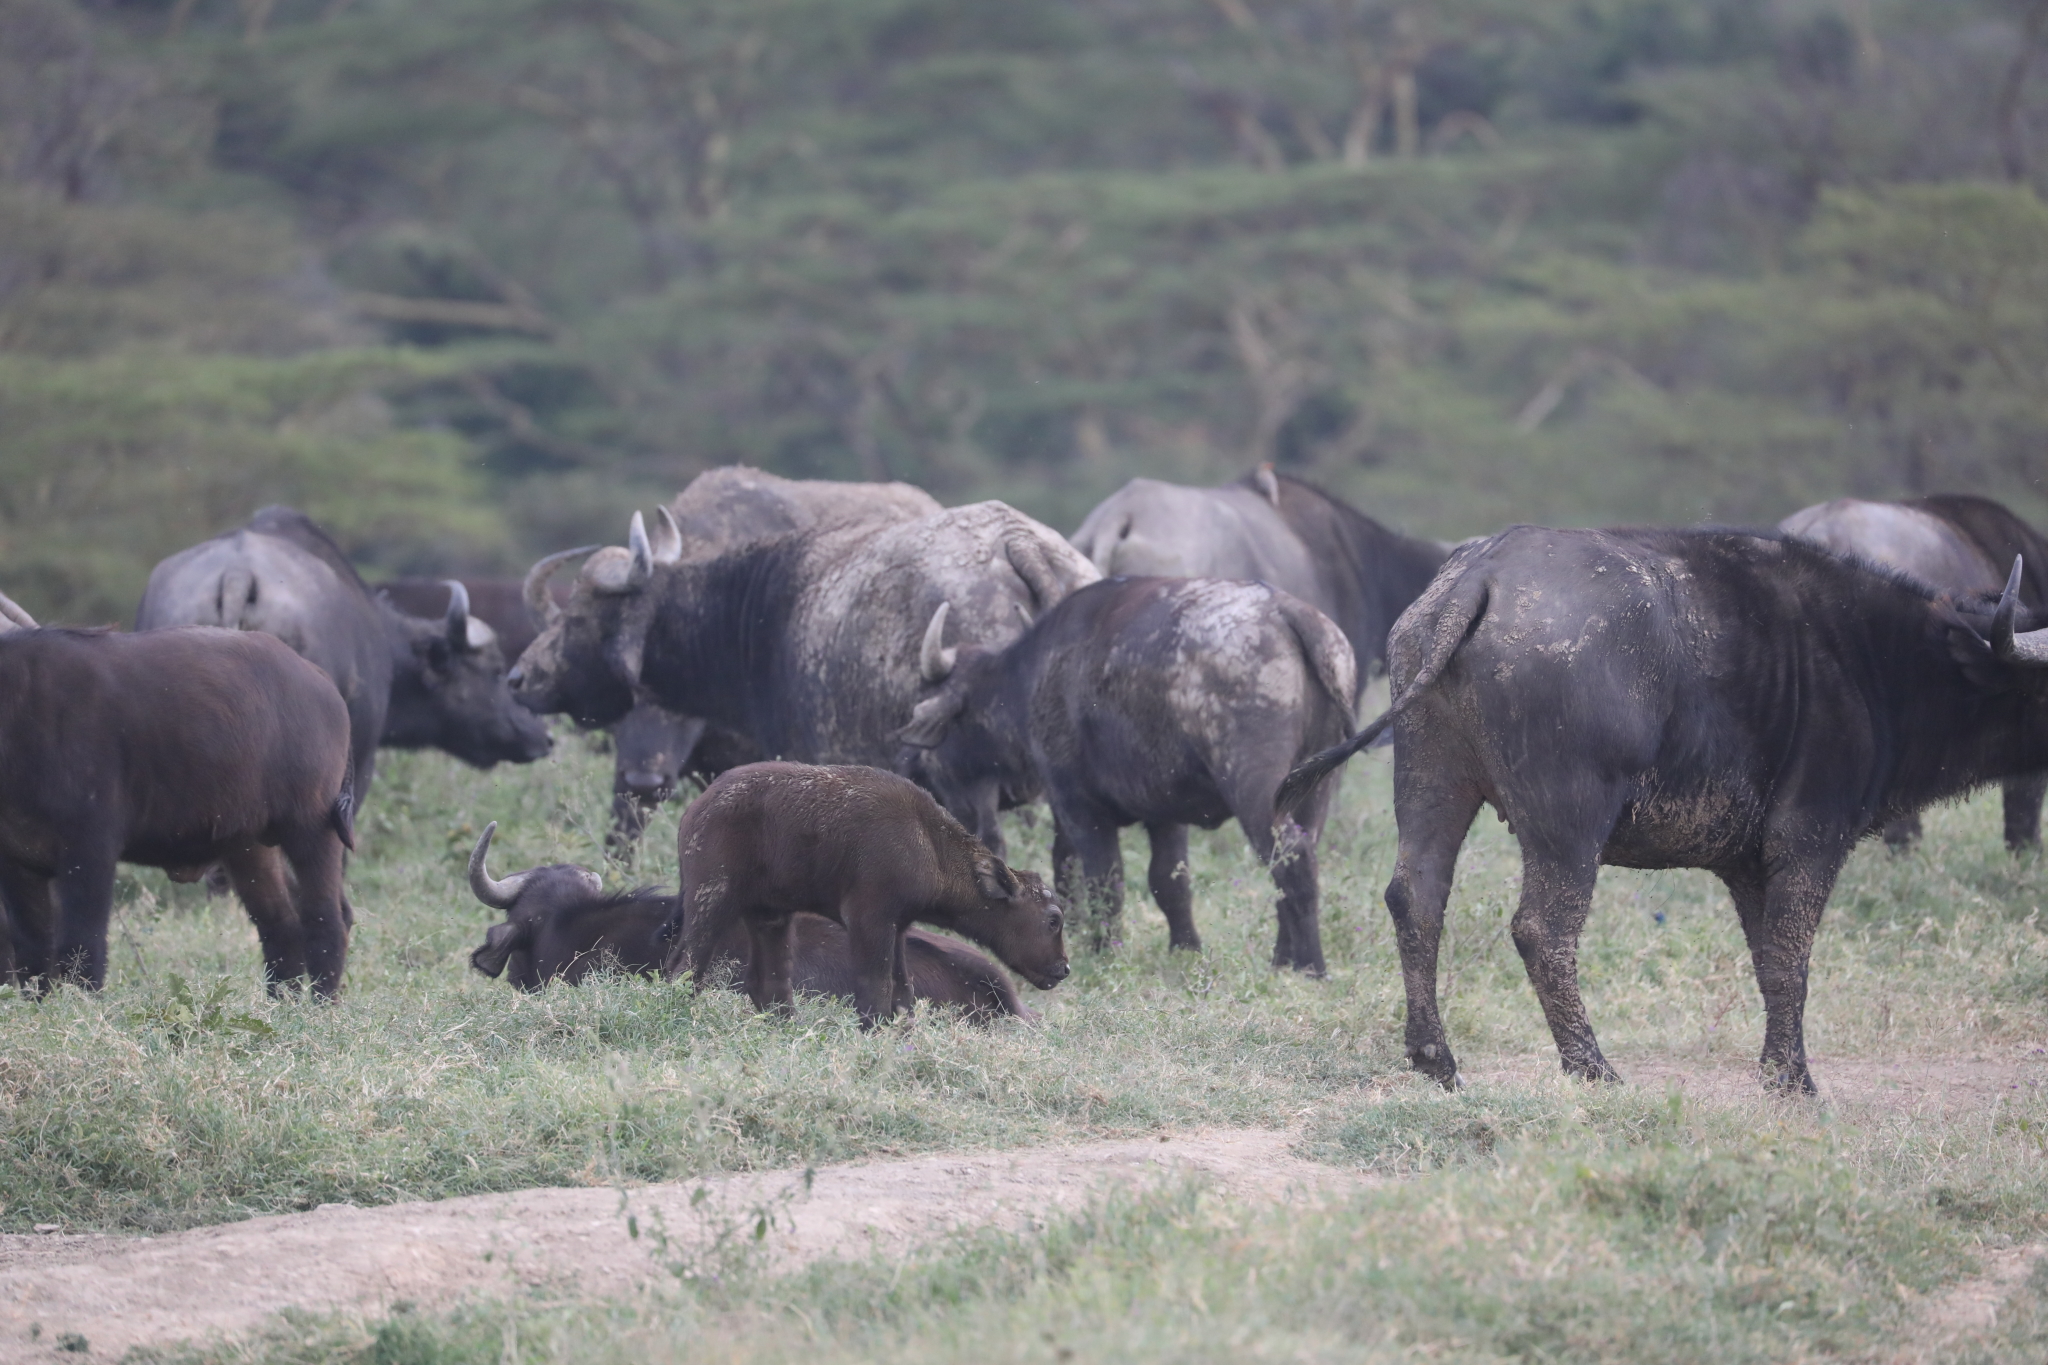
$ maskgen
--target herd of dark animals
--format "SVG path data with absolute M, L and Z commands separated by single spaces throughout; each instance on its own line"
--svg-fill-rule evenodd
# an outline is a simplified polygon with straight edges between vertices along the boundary
M 1707 868 L 1730 888 L 1767 1011 L 1761 1070 L 1770 1088 L 1812 1092 L 1802 1036 L 1808 962 L 1821 913 L 1849 850 L 1868 833 L 1909 845 L 1924 805 L 2002 781 L 2008 846 L 2035 848 L 2048 776 L 2048 542 L 1997 502 L 1969 496 L 1819 504 L 1767 531 L 1513 529 L 1454 547 L 1398 535 L 1310 485 L 1264 468 L 1215 490 L 1135 480 L 1092 512 L 1070 542 L 999 502 L 947 509 L 908 485 L 791 481 L 740 467 L 709 471 L 618 545 L 548 555 L 523 580 L 366 584 L 318 526 L 283 507 L 162 562 L 152 574 L 132 633 L 42 627 L 0 595 L 0 977 L 37 992 L 61 980 L 99 987 L 118 860 L 231 883 L 257 928 L 270 988 L 339 992 L 353 918 L 341 874 L 380 745 L 439 748 L 480 767 L 549 753 L 548 712 L 609 730 L 616 757 L 611 851 L 628 858 L 653 809 L 692 780 L 705 787 L 678 825 L 679 890 L 606 894 L 595 871 L 562 864 L 491 877 L 488 826 L 469 861 L 472 894 L 503 916 L 471 960 L 526 991 L 602 969 L 732 981 L 761 1009 L 787 1009 L 798 991 L 849 999 L 866 1027 L 927 1000 L 983 1021 L 1029 1013 L 998 962 L 919 923 L 970 938 L 1041 990 L 1066 976 L 1066 906 L 1078 907 L 1091 947 L 1115 943 L 1123 892 L 1118 830 L 1142 824 L 1151 842 L 1150 888 L 1177 948 L 1197 949 L 1186 828 L 1237 820 L 1279 888 L 1274 964 L 1321 975 L 1316 853 L 1334 773 L 1356 751 L 1392 738 L 1398 856 L 1386 897 L 1403 968 L 1410 1063 L 1448 1086 L 1458 1073 L 1436 1004 L 1437 953 L 1456 854 L 1482 805 L 1506 820 L 1523 853 L 1523 892 L 1510 927 L 1568 1073 L 1613 1080 L 1577 990 L 1577 946 L 1600 865 Z M 1005 862 L 1000 811 L 1044 799 L 1054 813 L 1054 888 Z M 1369 670 L 1385 661 L 1390 708 L 1357 730 L 1353 710 Z

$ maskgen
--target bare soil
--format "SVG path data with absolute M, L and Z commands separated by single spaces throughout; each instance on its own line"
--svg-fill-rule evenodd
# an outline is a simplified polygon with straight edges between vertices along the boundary
M 985 1225 L 1021 1230 L 1114 1186 L 1140 1188 L 1196 1174 L 1228 1194 L 1265 1202 L 1309 1201 L 1366 1183 L 1366 1178 L 1297 1158 L 1287 1131 L 1223 1130 L 982 1154 L 953 1154 L 855 1163 L 818 1170 L 807 1193 L 801 1172 L 742 1175 L 631 1188 L 546 1189 L 372 1208 L 339 1205 L 155 1237 L 16 1235 L 0 1237 L 0 1362 L 77 1360 L 59 1344 L 70 1334 L 84 1337 L 94 1357 L 114 1359 L 130 1348 L 245 1334 L 286 1308 L 376 1316 L 405 1301 L 429 1310 L 474 1297 L 505 1297 L 540 1291 L 622 1299 L 668 1280 L 677 1261 L 698 1270 L 714 1267 L 720 1235 L 747 1241 L 764 1212 L 775 1220 L 765 1244 L 773 1269 L 791 1269 L 812 1260 L 901 1252 L 954 1229 Z

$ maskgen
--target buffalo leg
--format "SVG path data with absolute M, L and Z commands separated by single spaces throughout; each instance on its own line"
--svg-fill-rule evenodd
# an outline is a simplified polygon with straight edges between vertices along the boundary
M 1395 774 L 1398 847 L 1395 871 L 1384 895 L 1401 960 L 1406 1000 L 1405 1044 L 1411 1066 L 1449 1088 L 1456 1084 L 1457 1070 L 1438 1011 L 1437 962 L 1446 906 L 1458 852 L 1482 801 L 1478 793 L 1449 787 L 1432 777 L 1419 777 L 1409 766 L 1397 761 Z
M 621 781 L 615 781 L 612 807 L 613 821 L 605 839 L 607 853 L 610 857 L 629 864 L 658 803 L 644 800 Z
M 292 871 L 292 902 L 297 915 L 305 956 L 305 968 L 316 996 L 333 1000 L 340 992 L 354 916 L 353 907 L 347 903 L 343 884 L 344 849 L 330 829 L 323 828 L 288 837 L 281 850 Z
M 915 997 L 910 972 L 908 938 L 910 923 L 904 922 L 898 929 L 893 950 L 893 978 L 894 984 L 892 1014 L 913 1014 Z
M 751 951 L 745 977 L 748 995 L 757 1010 L 790 1014 L 794 1007 L 794 925 L 792 916 L 749 915 L 747 922 Z
M 908 970 L 899 964 L 898 953 L 906 928 L 886 913 L 862 913 L 862 907 L 841 905 L 841 919 L 848 932 L 848 953 L 853 975 L 855 1005 L 864 1030 L 894 1015 L 900 984 Z
M 1621 1079 L 1601 1052 L 1587 1015 L 1577 980 L 1577 950 L 1598 873 L 1597 850 L 1582 850 L 1577 857 L 1532 851 L 1528 840 L 1523 841 L 1523 886 L 1519 906 L 1511 922 L 1511 933 L 1544 1012 L 1566 1073 L 1588 1080 L 1615 1081 Z
M 266 987 L 273 996 L 309 976 L 305 930 L 286 880 L 284 861 L 277 850 L 256 844 L 230 853 L 224 861 L 236 894 L 256 929 L 264 961 Z
M 55 913 L 49 880 L 13 865 L 0 864 L 0 905 L 4 905 L 8 943 L 3 947 L 9 962 L 9 974 L 0 980 L 11 980 L 29 992 L 47 988 L 54 954 Z
M 1123 903 L 1123 866 L 1117 825 L 1097 812 L 1082 810 L 1062 810 L 1055 807 L 1055 819 L 1073 851 L 1069 861 L 1079 860 L 1080 880 L 1067 903 L 1079 909 L 1087 925 L 1090 948 L 1097 952 L 1121 945 L 1120 928 Z
M 2044 798 L 2048 796 L 2048 773 L 2036 773 L 2007 780 L 2003 788 L 2004 830 L 2006 846 L 2015 853 L 2040 847 L 2040 829 Z
M 1276 907 L 1279 927 L 1273 964 L 1320 978 L 1326 970 L 1320 939 L 1319 912 L 1319 870 L 1314 836 L 1290 820 L 1279 829 L 1269 860 L 1270 873 L 1281 895 Z
M 53 974 L 94 990 L 103 987 L 107 964 L 107 934 L 111 914 L 116 862 L 113 856 L 94 853 L 75 857 L 52 880 L 57 910 Z
M 1899 817 L 1885 826 L 1882 832 L 1883 842 L 1892 853 L 1907 852 L 1922 837 L 1922 821 L 1918 811 Z
M 1807 1063 L 1802 1030 L 1812 945 L 1842 857 L 1838 855 L 1829 863 L 1791 862 L 1767 877 L 1723 877 L 1736 900 L 1766 1013 L 1766 1026 L 1760 1066 L 1767 1089 L 1788 1093 L 1816 1094 Z
M 1202 946 L 1194 923 L 1190 867 L 1188 860 L 1188 827 L 1183 824 L 1146 824 L 1150 847 L 1148 885 L 1151 894 L 1168 923 L 1171 948 L 1199 951 Z

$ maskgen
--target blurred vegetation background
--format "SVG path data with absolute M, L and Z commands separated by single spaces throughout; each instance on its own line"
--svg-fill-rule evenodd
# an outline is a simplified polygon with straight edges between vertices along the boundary
M 1063 529 L 1131 474 L 1209 483 L 1270 458 L 1409 530 L 1456 537 L 1514 522 L 1767 521 L 1821 497 L 1981 490 L 2048 521 L 2048 0 L 0 0 L 0 583 L 51 620 L 125 620 L 154 560 L 284 500 L 327 522 L 372 573 L 511 570 L 548 548 L 619 535 L 627 509 L 665 498 L 702 467 L 743 460 L 792 476 L 911 479 L 948 501 L 1001 496 Z

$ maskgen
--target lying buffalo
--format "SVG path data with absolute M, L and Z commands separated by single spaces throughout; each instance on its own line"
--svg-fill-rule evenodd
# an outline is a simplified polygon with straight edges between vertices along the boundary
M 2018 564 L 2002 598 L 1957 603 L 1907 579 L 1874 571 L 1797 540 L 1719 530 L 1572 531 L 1522 527 L 1460 549 L 1390 637 L 1393 703 L 1386 715 L 1288 777 L 1282 807 L 1390 725 L 1396 734 L 1394 782 L 1400 846 L 1386 900 L 1395 926 L 1407 993 L 1406 1049 L 1415 1067 L 1451 1086 L 1457 1073 L 1436 1005 L 1437 950 L 1456 856 L 1477 811 L 1490 803 L 1513 830 L 1524 856 L 1521 901 L 1510 927 L 1569 1074 L 1614 1079 L 1587 1019 L 1577 984 L 1577 944 L 1600 865 L 1709 868 L 1733 895 L 1767 1013 L 1761 1067 L 1769 1087 L 1811 1092 L 1802 1024 L 1812 943 L 1835 877 L 1856 841 L 1902 815 L 1982 783 L 2048 767 L 2048 630 L 2016 635 Z
M 677 910 L 677 898 L 648 888 L 607 896 L 596 873 L 574 865 L 548 865 L 497 879 L 489 875 L 485 861 L 496 824 L 488 824 L 469 861 L 470 885 L 479 902 L 507 914 L 470 958 L 474 968 L 490 977 L 505 975 L 520 990 L 535 991 L 556 978 L 575 986 L 591 971 L 609 968 L 644 975 L 657 973 L 670 946 L 660 935 Z M 985 1023 L 1004 1015 L 1035 1017 L 1018 999 L 1013 985 L 993 961 L 957 942 L 913 928 L 904 941 L 910 993 L 917 1000 L 960 1007 L 970 1019 Z M 852 1001 L 855 981 L 847 931 L 837 923 L 813 914 L 793 916 L 793 989 Z M 714 949 L 717 962 L 732 964 L 744 980 L 752 949 L 746 927 L 736 922 Z
M 1097 575 L 1090 565 L 1053 532 L 1001 503 L 989 501 L 891 525 L 841 527 L 694 556 L 664 509 L 653 541 L 635 513 L 627 547 L 598 549 L 582 567 L 568 603 L 513 670 L 517 696 L 540 712 L 566 711 L 583 724 L 612 725 L 635 705 L 649 702 L 736 732 L 759 752 L 802 761 L 891 764 L 898 747 L 894 738 L 922 689 L 918 635 L 941 602 L 952 602 L 952 619 L 965 637 L 997 646 L 1021 634 L 1027 622 Z M 537 564 L 530 582 L 545 580 L 557 557 Z
M 1957 594 L 1997 592 L 2014 557 L 2021 557 L 2026 567 L 2019 588 L 2020 605 L 2033 610 L 2048 608 L 2048 542 L 2001 503 L 1968 495 L 1936 495 L 1900 504 L 1841 499 L 1800 510 L 1779 524 L 1781 532 L 1916 578 L 1937 590 Z M 2043 802 L 2048 793 L 2048 774 L 2036 773 L 2008 779 L 2003 784 L 2005 841 L 2014 852 L 2039 846 Z M 1895 849 L 1909 845 L 1920 836 L 1921 822 L 1917 810 L 1886 825 L 1883 838 Z
M 171 556 L 153 569 L 135 622 L 138 632 L 183 625 L 212 625 L 273 634 L 328 673 L 349 708 L 357 801 L 368 795 L 377 747 L 436 747 L 481 768 L 500 761 L 529 762 L 548 754 L 552 744 L 543 721 L 514 701 L 505 684 L 505 660 L 489 627 L 469 614 L 466 592 L 455 591 L 445 617 L 437 622 L 407 616 L 373 596 L 336 545 L 311 520 L 286 507 L 260 510 L 247 526 Z
M 1356 669 L 1351 648 L 1333 623 L 1310 605 L 1264 584 L 1207 579 L 1115 578 L 1075 591 L 1005 649 L 938 646 L 946 608 L 936 614 L 924 642 L 926 676 L 939 680 L 903 730 L 903 767 L 962 819 L 991 820 L 998 792 L 1045 792 L 1056 820 L 1055 863 L 1064 899 L 1079 904 L 1071 866 L 1077 858 L 1097 947 L 1109 937 L 1122 906 L 1123 878 L 1118 829 L 1143 823 L 1151 841 L 1150 890 L 1168 922 L 1172 947 L 1198 949 L 1187 857 L 1187 826 L 1214 828 L 1234 816 L 1281 890 L 1273 963 L 1321 975 L 1316 845 L 1326 813 L 1327 795 L 1319 791 L 1293 819 L 1275 822 L 1273 795 L 1292 765 L 1350 733 Z
M 877 526 L 918 519 L 944 510 L 929 494 L 904 483 L 862 483 L 785 479 L 744 465 L 711 469 L 692 480 L 668 507 L 681 551 L 698 560 L 778 539 L 853 526 Z M 614 821 L 606 845 L 615 854 L 626 854 L 636 843 L 653 811 L 671 797 L 684 778 L 707 781 L 731 767 L 768 756 L 736 731 L 650 703 L 638 705 L 612 729 L 615 750 Z M 537 589 L 527 608 L 537 622 L 550 622 L 557 613 L 555 604 Z
M 1444 562 L 1447 552 L 1439 543 L 1399 535 L 1311 484 L 1261 466 L 1251 474 L 1218 488 L 1193 488 L 1136 478 L 1093 510 L 1073 536 L 1073 543 L 1105 575 L 1150 575 L 1255 580 L 1274 586 L 1318 608 L 1344 631 L 1359 664 L 1358 686 L 1383 659 L 1388 629 Z
M 38 629 L 20 608 L 0 597 L 0 843 L 0 905 L 5 905 L 10 977 L 32 991 L 66 979 L 97 990 L 106 978 L 106 943 L 117 861 L 162 867 L 182 881 L 223 863 L 258 932 L 271 989 L 306 977 L 322 997 L 339 991 L 352 915 L 342 891 L 344 848 L 353 846 L 349 716 L 329 677 L 269 635 L 194 628 L 130 635 L 98 630 Z
M 671 977 L 690 970 L 700 988 L 736 925 L 743 927 L 751 942 L 744 982 L 756 1009 L 791 1005 L 795 981 L 793 918 L 806 913 L 830 919 L 846 931 L 854 1003 L 865 1028 L 911 1005 L 906 940 L 914 921 L 930 924 L 977 941 L 1040 989 L 1051 989 L 1068 975 L 1061 907 L 1035 874 L 1014 872 L 974 839 L 924 791 L 903 778 L 871 768 L 764 763 L 737 768 L 718 778 L 684 813 L 678 829 L 678 908 L 662 935 L 675 943 L 664 968 Z

